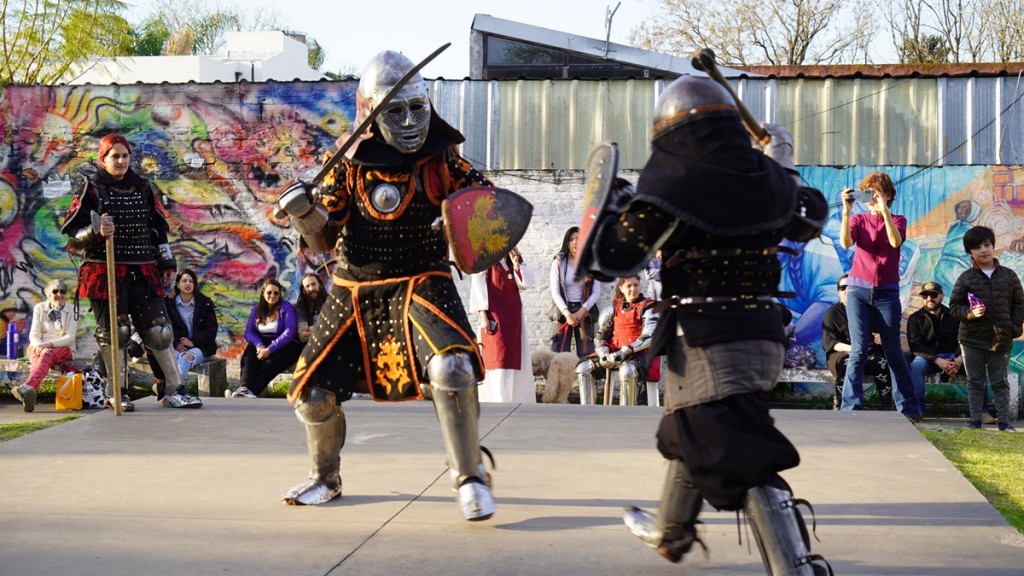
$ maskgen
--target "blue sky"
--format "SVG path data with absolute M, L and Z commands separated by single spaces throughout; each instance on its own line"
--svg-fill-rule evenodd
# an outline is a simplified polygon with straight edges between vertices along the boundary
M 247 11 L 250 6 L 269 6 L 275 8 L 288 27 L 314 37 L 325 49 L 328 55 L 323 69 L 329 71 L 350 70 L 358 73 L 375 54 L 388 49 L 400 51 L 417 62 L 447 41 L 453 44 L 423 71 L 426 78 L 442 77 L 453 79 L 469 76 L 469 35 L 474 15 L 478 13 L 599 39 L 605 37 L 605 19 L 607 11 L 615 8 L 618 0 L 291 0 L 241 0 L 233 5 Z M 622 0 L 612 22 L 611 42 L 626 44 L 630 29 L 654 15 L 658 0 Z M 147 0 L 135 0 L 143 14 L 149 12 Z

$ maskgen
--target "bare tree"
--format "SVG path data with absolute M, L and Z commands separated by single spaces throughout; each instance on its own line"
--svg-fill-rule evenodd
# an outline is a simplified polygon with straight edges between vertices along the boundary
M 126 6 L 117 0 L 1 0 L 0 5 L 0 84 L 15 83 L 52 83 L 63 76 L 69 69 L 90 57 L 130 54 L 134 38 L 129 24 L 120 14 Z
M 866 50 L 873 32 L 872 16 L 867 3 L 860 0 L 722 0 L 713 6 L 704 0 L 660 0 L 660 13 L 648 24 L 642 24 L 631 32 L 630 43 L 642 48 L 686 55 L 701 47 L 712 47 L 724 65 L 755 65 L 759 64 L 788 65 L 831 63 L 854 61 L 867 57 Z
M 989 48 L 992 57 L 995 61 L 1004 63 L 1024 61 L 1024 11 L 1024 0 L 997 0 L 984 3 L 978 10 L 984 36 L 990 40 Z

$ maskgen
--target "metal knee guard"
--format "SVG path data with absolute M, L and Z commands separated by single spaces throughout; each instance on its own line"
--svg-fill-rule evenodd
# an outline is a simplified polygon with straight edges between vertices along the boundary
M 636 507 L 627 508 L 623 519 L 631 532 L 657 551 L 670 562 L 679 562 L 695 543 L 703 545 L 696 532 L 697 518 L 701 509 L 703 497 L 692 481 L 689 472 L 681 460 L 669 460 L 669 467 L 657 516 Z
M 284 503 L 291 505 L 318 505 L 329 501 L 341 495 L 342 483 L 340 476 L 340 452 L 344 445 L 346 436 L 346 422 L 344 413 L 333 393 L 318 387 L 313 387 L 307 397 L 298 401 L 295 410 L 296 417 L 305 425 L 308 452 L 311 460 L 311 467 L 308 480 L 285 492 L 282 497 Z
M 813 576 L 832 573 L 831 568 L 821 555 L 811 555 L 809 535 L 801 514 L 795 506 L 808 503 L 794 498 L 787 484 L 779 477 L 767 484 L 749 489 L 744 500 L 744 510 L 761 554 L 766 571 L 770 576 Z
M 639 372 L 635 365 L 631 362 L 624 362 L 618 367 L 619 389 L 619 404 L 622 406 L 635 406 L 637 403 L 639 388 L 638 384 Z
M 594 405 L 596 402 L 596 384 L 592 372 L 595 366 L 591 360 L 584 360 L 578 364 L 575 370 L 577 374 L 579 390 L 580 405 Z
M 458 499 L 464 518 L 472 521 L 488 519 L 495 512 L 495 505 L 490 494 L 491 478 L 483 463 L 478 431 L 479 405 L 476 377 L 470 357 L 465 352 L 450 352 L 437 355 L 427 364 L 432 398 L 444 441 L 453 489 L 458 493 Z

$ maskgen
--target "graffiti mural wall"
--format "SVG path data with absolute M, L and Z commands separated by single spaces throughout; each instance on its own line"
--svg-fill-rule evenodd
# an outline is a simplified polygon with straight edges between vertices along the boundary
M 297 278 L 297 237 L 272 211 L 273 200 L 294 177 L 319 167 L 319 154 L 347 130 L 354 115 L 354 83 L 240 84 L 50 87 L 8 87 L 2 92 L 0 166 L 0 299 L 4 319 L 23 326 L 48 279 L 59 276 L 74 287 L 77 261 L 69 257 L 59 228 L 70 201 L 71 178 L 82 163 L 94 161 L 98 139 L 107 132 L 122 131 L 133 144 L 133 167 L 159 185 L 172 231 L 172 244 L 179 267 L 195 268 L 203 284 L 201 289 L 219 304 L 222 354 L 231 357 L 240 354 L 245 322 L 256 297 L 256 288 L 265 277 Z M 95 349 L 87 301 L 80 302 L 79 355 Z M 297 286 L 290 286 L 289 300 L 295 298 Z
M 294 177 L 315 172 L 322 152 L 349 129 L 355 110 L 355 82 L 292 83 L 175 85 L 8 87 L 0 91 L 0 253 L 0 335 L 9 320 L 23 326 L 48 279 L 59 276 L 74 287 L 77 261 L 69 257 L 59 227 L 70 200 L 73 173 L 82 163 L 94 161 L 98 138 L 111 131 L 123 132 L 134 145 L 133 166 L 160 186 L 172 233 L 172 245 L 180 267 L 195 268 L 203 282 L 202 289 L 220 305 L 222 356 L 240 355 L 245 321 L 256 298 L 256 287 L 267 276 L 280 277 L 295 300 L 298 273 L 310 264 L 296 256 L 297 235 L 273 214 L 273 201 Z M 891 173 L 899 191 L 893 211 L 909 218 L 910 241 L 903 245 L 902 294 L 907 314 L 921 305 L 916 292 L 921 283 L 936 279 L 950 290 L 957 275 L 968 265 L 959 240 L 966 228 L 979 223 L 995 228 L 1002 261 L 1024 277 L 1024 231 L 1024 169 L 1000 167 L 802 167 L 801 174 L 809 184 L 822 190 L 833 205 L 833 219 L 823 239 L 808 243 L 798 257 L 783 257 L 783 288 L 798 295 L 784 302 L 794 313 L 797 340 L 820 355 L 820 321 L 825 309 L 836 300 L 835 279 L 849 268 L 851 254 L 838 246 L 838 196 L 842 186 L 854 186 L 867 173 L 878 168 Z M 80 304 L 79 355 L 95 350 L 87 301 Z M 533 226 L 546 226 L 543 204 L 535 210 Z

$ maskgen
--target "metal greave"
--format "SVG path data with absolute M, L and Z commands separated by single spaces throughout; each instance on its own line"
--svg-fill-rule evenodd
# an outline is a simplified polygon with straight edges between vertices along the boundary
M 478 430 L 479 410 L 478 392 L 475 385 L 455 390 L 443 390 L 431 383 L 431 392 L 434 406 L 440 425 L 452 481 L 452 488 L 456 490 L 471 478 L 476 478 L 485 484 L 490 485 L 490 479 L 482 461 Z
M 681 555 L 688 551 L 697 538 L 695 525 L 703 503 L 703 497 L 692 481 L 689 471 L 681 460 L 669 460 L 667 474 L 657 515 L 654 524 L 655 531 L 660 532 L 661 541 L 656 543 Z
M 822 566 L 815 566 L 814 562 L 822 559 L 811 555 L 809 537 L 802 517 L 796 508 L 796 503 L 792 493 L 783 480 L 779 479 L 768 484 L 749 489 L 744 502 L 744 510 L 761 554 L 767 574 L 771 576 L 812 576 L 818 573 L 832 573 L 830 569 L 826 572 Z
M 341 405 L 335 407 L 332 413 L 325 420 L 318 422 L 304 422 L 307 441 L 308 452 L 311 460 L 310 478 L 320 481 L 331 489 L 339 488 L 341 484 L 340 471 L 340 453 L 345 443 L 347 428 L 345 416 Z

